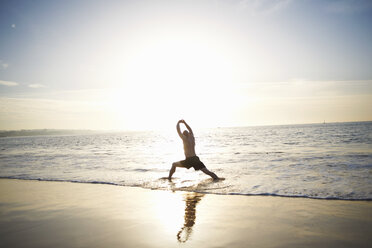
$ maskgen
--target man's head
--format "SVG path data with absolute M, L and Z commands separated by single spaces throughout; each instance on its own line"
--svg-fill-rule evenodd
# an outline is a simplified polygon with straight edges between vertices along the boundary
M 183 133 L 183 135 L 187 137 L 189 134 L 190 133 L 186 130 L 184 130 Z

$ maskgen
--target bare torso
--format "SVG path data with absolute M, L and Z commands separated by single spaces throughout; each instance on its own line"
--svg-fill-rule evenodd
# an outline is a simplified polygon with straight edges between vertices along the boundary
M 184 151 L 186 158 L 196 156 L 195 149 L 195 139 L 192 133 L 187 136 L 183 136 L 182 138 L 184 147 Z

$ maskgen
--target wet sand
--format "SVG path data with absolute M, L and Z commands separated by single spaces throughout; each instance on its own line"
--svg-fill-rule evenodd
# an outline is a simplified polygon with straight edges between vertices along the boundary
M 179 247 L 370 247 L 372 240 L 372 202 L 358 201 L 324 200 L 262 196 L 217 195 L 186 192 L 156 191 L 136 188 L 107 185 L 60 182 L 48 182 L 0 179 L 0 247 Z

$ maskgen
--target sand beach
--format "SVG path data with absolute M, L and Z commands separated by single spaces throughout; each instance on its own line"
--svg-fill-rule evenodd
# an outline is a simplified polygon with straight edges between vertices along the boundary
M 364 201 L 323 200 L 299 198 L 260 196 L 218 195 L 190 192 L 150 190 L 141 188 L 96 184 L 0 179 L 0 247 L 7 247 L 369 247 L 372 240 L 372 202 Z

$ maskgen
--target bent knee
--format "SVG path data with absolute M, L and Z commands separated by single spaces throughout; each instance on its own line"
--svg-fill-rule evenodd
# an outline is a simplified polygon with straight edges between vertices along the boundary
M 172 165 L 172 167 L 178 167 L 179 165 L 179 163 L 177 162 L 173 162 Z
M 173 164 L 172 162 L 172 167 L 182 167 L 182 164 L 179 162 L 174 162 Z

